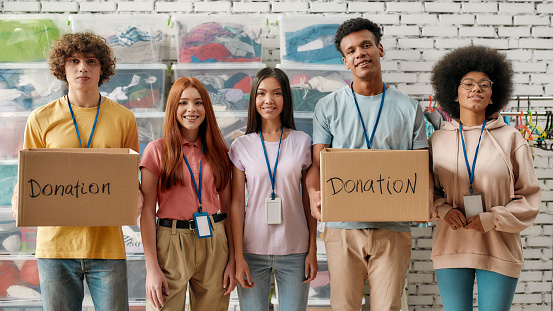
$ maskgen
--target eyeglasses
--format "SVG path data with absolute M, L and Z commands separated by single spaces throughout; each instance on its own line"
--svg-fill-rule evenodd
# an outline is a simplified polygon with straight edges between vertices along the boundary
M 460 82 L 460 84 L 463 88 L 467 90 L 472 90 L 476 84 L 477 84 L 482 91 L 486 91 L 492 87 L 493 83 L 491 80 L 485 78 L 480 80 L 478 82 L 473 79 L 469 78 L 466 78 Z

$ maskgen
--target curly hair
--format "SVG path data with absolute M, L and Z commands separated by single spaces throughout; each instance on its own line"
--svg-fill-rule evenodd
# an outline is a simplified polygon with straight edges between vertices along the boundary
M 373 33 L 377 45 L 379 44 L 382 36 L 381 29 L 379 25 L 367 19 L 359 17 L 360 18 L 356 18 L 350 19 L 342 23 L 337 30 L 334 41 L 336 49 L 345 57 L 344 53 L 341 49 L 341 42 L 344 37 L 352 33 L 364 30 L 368 30 Z
M 68 86 L 65 70 L 66 61 L 77 54 L 82 54 L 86 56 L 92 56 L 98 59 L 101 65 L 101 73 L 98 86 L 101 86 L 104 82 L 108 82 L 110 78 L 115 72 L 115 65 L 116 59 L 110 47 L 102 37 L 90 32 L 84 32 L 82 33 L 71 33 L 65 34 L 59 39 L 54 42 L 48 56 L 48 64 L 51 71 L 56 78 L 64 82 Z
M 486 118 L 502 110 L 508 103 L 513 91 L 513 70 L 510 62 L 507 60 L 505 55 L 492 48 L 478 45 L 473 45 L 455 49 L 442 57 L 435 65 L 432 70 L 431 81 L 435 95 L 435 99 L 443 110 L 451 117 L 458 120 L 460 116 L 460 107 L 457 100 L 459 84 L 463 76 L 470 72 L 481 72 L 486 74 L 493 82 L 491 99 L 494 104 L 486 106 Z

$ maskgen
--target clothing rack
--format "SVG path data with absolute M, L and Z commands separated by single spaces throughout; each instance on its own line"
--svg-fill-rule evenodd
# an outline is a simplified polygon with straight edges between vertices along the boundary
M 514 96 L 510 98 L 510 101 L 516 101 L 520 100 L 520 101 L 547 100 L 552 100 L 553 102 L 553 96 L 541 96 L 543 97 L 535 96 Z M 422 102 L 426 102 L 433 101 L 433 96 L 427 96 L 423 97 L 410 97 L 418 101 Z
M 503 116 L 517 116 L 521 115 L 524 116 L 528 116 L 530 111 L 533 116 L 547 116 L 552 113 L 549 111 L 532 111 L 529 106 L 530 105 L 530 101 L 534 101 L 547 100 L 553 101 L 553 96 L 514 96 L 510 98 L 510 101 L 516 101 L 520 104 L 521 101 L 528 101 L 527 106 L 528 104 L 528 109 L 524 110 L 525 109 L 519 109 L 511 111 L 503 111 L 499 113 Z M 433 96 L 427 96 L 425 97 L 411 97 L 420 102 L 433 102 Z

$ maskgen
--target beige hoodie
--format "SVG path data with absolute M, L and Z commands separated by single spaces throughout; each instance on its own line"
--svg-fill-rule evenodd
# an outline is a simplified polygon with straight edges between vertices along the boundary
M 464 156 L 458 121 L 447 122 L 441 130 L 435 132 L 430 136 L 429 141 L 435 187 L 432 217 L 438 220 L 435 233 L 432 254 L 435 269 L 454 268 L 471 268 L 492 271 L 515 278 L 519 277 L 523 260 L 520 232 L 531 225 L 538 214 L 541 198 L 541 190 L 535 172 L 529 146 L 522 136 L 515 128 L 507 126 L 499 114 L 495 114 L 487 123 L 483 132 L 474 172 L 473 190 L 483 196 L 484 210 L 480 217 L 485 233 L 482 234 L 474 230 L 462 228 L 454 231 L 442 220 L 451 208 L 457 208 L 464 212 L 463 196 L 469 193 L 469 178 Z M 463 127 L 463 132 L 469 164 L 471 168 L 482 125 L 473 127 Z

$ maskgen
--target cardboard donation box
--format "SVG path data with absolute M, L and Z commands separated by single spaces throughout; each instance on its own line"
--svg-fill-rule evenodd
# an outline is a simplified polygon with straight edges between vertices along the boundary
M 429 217 L 429 155 L 427 150 L 382 150 L 338 149 L 326 148 L 320 153 L 321 169 L 321 216 L 323 222 L 331 221 L 358 222 L 369 221 L 373 222 L 388 221 L 427 221 Z
M 137 199 L 139 154 L 128 148 L 85 148 L 81 149 L 24 149 L 19 152 L 19 188 L 17 226 L 109 226 L 136 225 L 137 221 L 136 213 Z

